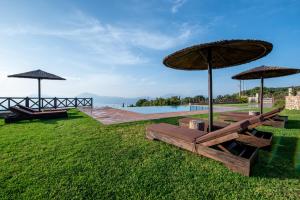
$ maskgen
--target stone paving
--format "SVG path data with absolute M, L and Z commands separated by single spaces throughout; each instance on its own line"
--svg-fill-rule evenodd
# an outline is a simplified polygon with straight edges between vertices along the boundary
M 103 124 L 109 125 L 110 124 L 117 124 L 126 122 L 130 122 L 146 120 L 157 119 L 173 117 L 181 116 L 185 116 L 199 114 L 204 114 L 208 113 L 208 110 L 195 111 L 173 112 L 166 113 L 148 114 L 143 114 L 114 108 L 108 107 L 103 107 L 99 108 L 80 108 L 78 109 L 95 119 L 99 121 Z M 223 107 L 214 107 L 214 112 L 222 112 L 239 110 L 242 108 L 234 107 L 225 107 L 221 106 Z

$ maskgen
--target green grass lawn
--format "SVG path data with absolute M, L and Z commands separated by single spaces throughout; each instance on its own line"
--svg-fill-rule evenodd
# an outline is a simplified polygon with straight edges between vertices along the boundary
M 244 107 L 249 107 L 249 104 L 247 103 L 241 103 L 239 104 L 215 104 L 213 105 L 217 107 L 221 106 L 222 108 L 222 106 L 237 107 L 246 108 Z
M 274 132 L 274 143 L 271 151 L 260 151 L 258 161 L 254 168 L 252 177 L 244 177 L 230 171 L 220 163 L 204 157 L 200 157 L 196 155 L 159 141 L 149 141 L 145 139 L 145 125 L 152 123 L 163 122 L 175 124 L 179 118 L 174 118 L 105 126 L 76 110 L 70 110 L 68 120 L 24 121 L 19 123 L 6 125 L 0 119 L 0 199 L 156 199 L 299 199 L 300 195 L 300 112 L 282 112 L 288 115 L 290 120 L 286 129 L 265 127 L 261 129 Z M 200 118 L 206 115 L 199 115 Z

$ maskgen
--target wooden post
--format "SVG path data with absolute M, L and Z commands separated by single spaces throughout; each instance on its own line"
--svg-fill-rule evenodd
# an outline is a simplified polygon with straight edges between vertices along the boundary
M 244 80 L 240 80 L 240 96 L 244 96 L 245 95 L 244 91 L 245 89 L 245 85 Z
M 213 88 L 212 81 L 212 74 L 211 57 L 211 49 L 208 49 L 207 61 L 208 67 L 208 91 L 209 103 L 208 101 L 209 105 L 209 132 L 213 131 L 212 130 L 213 124 L 213 91 L 212 86 Z
M 25 102 L 25 106 L 28 107 L 29 107 L 29 97 L 26 97 Z
M 8 108 L 10 108 L 10 99 L 12 98 L 8 98 Z
M 41 79 L 38 79 L 38 108 L 39 106 L 38 110 L 41 111 Z
M 263 93 L 264 81 L 263 77 L 261 77 L 261 81 L 260 96 L 260 113 L 263 114 L 263 96 L 264 94 Z
M 93 108 L 93 98 L 91 98 L 91 108 Z
M 77 97 L 75 97 L 75 107 L 76 109 L 78 105 L 77 104 Z
M 54 97 L 54 108 L 57 109 L 57 99 L 58 98 Z

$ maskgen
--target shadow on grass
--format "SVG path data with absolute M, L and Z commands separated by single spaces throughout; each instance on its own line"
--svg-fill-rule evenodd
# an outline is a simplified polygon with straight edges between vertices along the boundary
M 178 120 L 184 117 L 182 116 L 177 117 L 165 118 L 160 119 L 156 119 L 148 120 L 150 119 L 145 120 L 129 122 L 126 122 L 115 124 L 106 125 L 109 126 L 120 127 L 136 125 L 146 124 L 159 123 L 167 123 L 171 124 L 178 125 Z
M 178 120 L 182 118 L 185 118 L 183 117 L 172 117 L 174 118 L 169 118 L 157 119 L 151 120 L 151 122 L 156 123 L 166 123 L 176 125 L 178 125 Z
M 69 113 L 67 118 L 48 119 L 35 120 L 35 122 L 41 122 L 47 124 L 55 124 L 60 121 L 71 120 L 77 119 L 79 118 L 83 118 L 83 116 L 77 115 L 71 115 Z
M 66 118 L 47 119 L 39 119 L 25 120 L 17 121 L 19 122 L 9 123 L 10 124 L 19 124 L 34 123 L 38 123 L 51 124 L 55 124 L 60 121 L 71 120 L 77 119 L 79 118 L 83 118 L 83 116 L 82 116 L 77 113 L 68 113 L 68 117 Z M 3 121 L 3 124 L 0 123 L 0 126 L 2 126 L 6 125 Z
M 300 120 L 288 120 L 286 126 L 287 129 L 300 129 Z
M 271 151 L 268 152 L 264 151 L 260 151 L 258 161 L 255 166 L 253 172 L 254 177 L 274 178 L 285 179 L 287 178 L 292 179 L 300 179 L 300 154 L 297 150 L 297 147 L 299 138 L 295 137 L 286 137 L 282 136 L 280 137 L 275 137 L 274 140 Z

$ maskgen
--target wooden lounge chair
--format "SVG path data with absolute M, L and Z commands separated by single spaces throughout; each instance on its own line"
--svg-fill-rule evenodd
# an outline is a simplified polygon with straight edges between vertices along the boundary
M 10 107 L 9 110 L 14 114 L 9 115 L 6 117 L 5 118 L 5 122 L 8 123 L 16 122 L 21 120 L 40 119 L 48 119 L 63 118 L 68 118 L 67 111 L 63 110 L 64 111 L 55 111 L 45 112 L 47 111 L 41 112 L 34 112 L 20 108 L 21 107 L 13 106 L 15 107 Z
M 22 105 L 17 105 L 17 107 L 18 107 L 25 110 L 32 112 L 40 112 L 38 110 L 30 108 L 31 107 L 27 107 Z M 59 108 L 61 109 L 43 109 L 42 112 L 46 112 L 45 111 L 47 112 L 54 111 L 67 111 L 67 109 L 63 108 L 64 109 Z
M 18 105 L 16 106 L 24 110 L 31 112 L 40 112 L 38 110 L 32 109 L 32 108 L 20 105 Z
M 277 115 L 284 109 L 282 108 L 278 108 L 280 109 L 276 109 L 269 112 L 263 113 L 262 115 L 264 119 L 263 125 L 275 127 L 281 128 L 285 128 L 286 124 L 288 120 L 288 116 Z
M 260 124 L 262 125 L 271 126 L 280 128 L 284 128 L 288 118 L 287 116 L 283 116 L 277 115 L 284 109 L 282 108 L 278 108 L 273 110 L 262 114 L 264 121 Z M 254 116 L 252 116 L 247 113 L 243 112 L 223 112 L 225 113 L 220 113 L 219 118 L 219 120 L 224 121 L 229 121 L 233 122 L 249 119 Z
M 240 126 L 239 123 L 234 123 L 232 124 L 218 121 L 214 121 L 213 131 L 214 130 L 219 130 L 224 128 L 226 127 L 231 129 L 229 130 L 236 132 L 239 136 L 236 140 L 246 144 L 252 146 L 260 148 L 268 147 L 272 144 L 273 134 L 269 132 L 260 131 L 254 128 L 260 125 L 263 120 L 262 116 L 255 116 L 247 120 L 243 120 L 240 122 L 244 122 L 244 126 Z M 188 118 L 183 118 L 178 120 L 179 124 L 179 126 L 187 128 L 189 128 L 190 119 L 191 120 L 200 120 L 204 122 L 204 129 L 200 131 L 208 132 L 208 122 L 206 119 Z
M 146 131 L 146 138 L 153 140 L 159 140 L 176 146 L 180 148 L 185 149 L 194 153 L 213 159 L 222 163 L 228 168 L 235 172 L 239 173 L 246 176 L 250 176 L 251 168 L 257 156 L 258 148 L 240 143 L 236 140 L 239 136 L 237 132 L 231 130 L 231 127 L 226 127 L 222 129 L 208 133 L 201 131 L 177 126 L 164 123 L 154 124 L 147 126 Z M 237 122 L 240 127 L 244 126 L 249 122 Z

